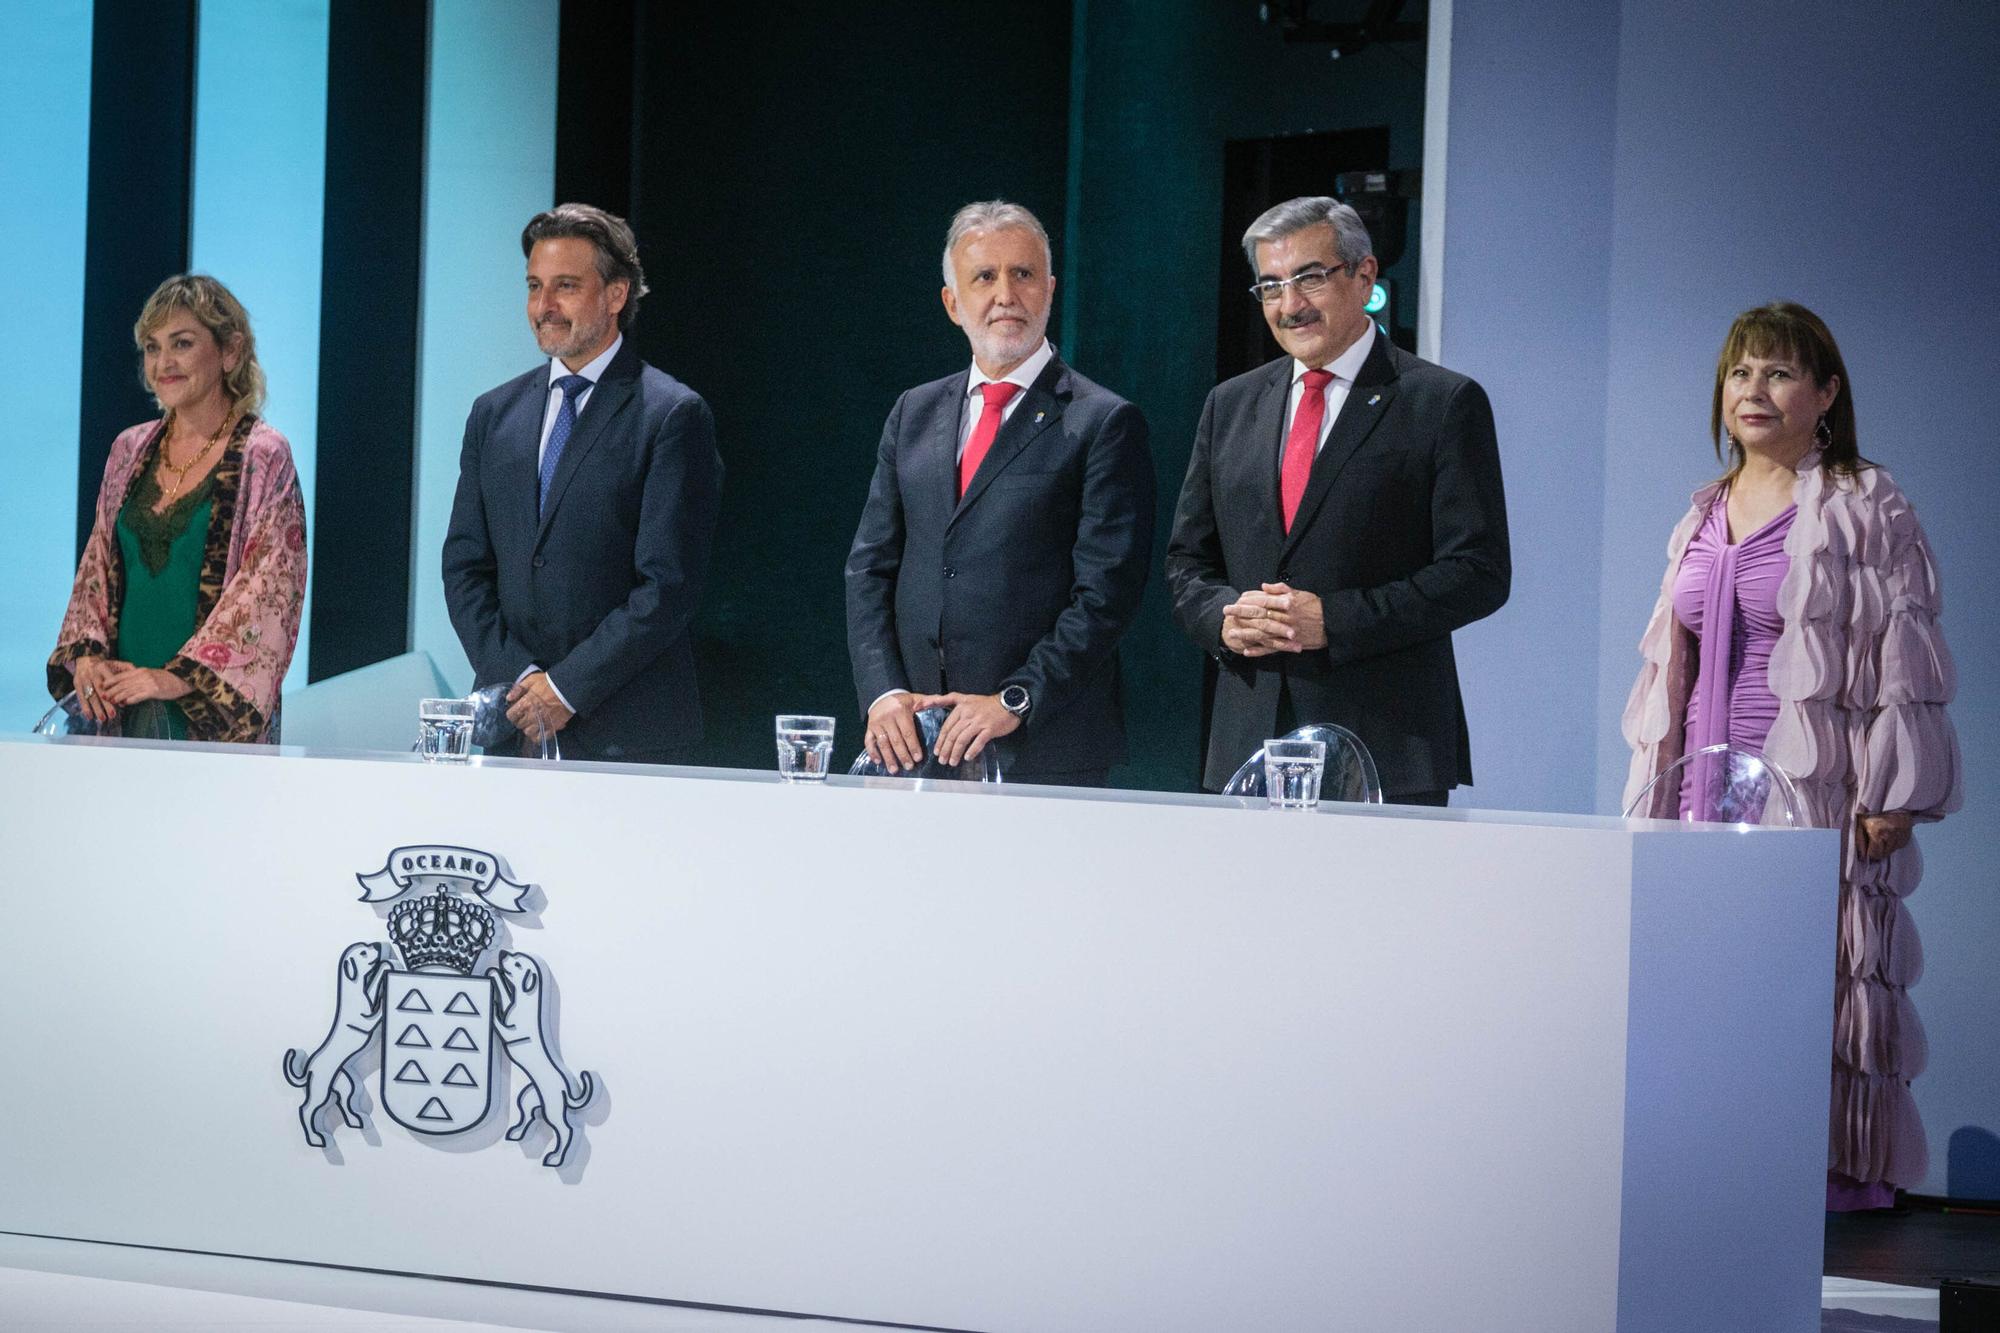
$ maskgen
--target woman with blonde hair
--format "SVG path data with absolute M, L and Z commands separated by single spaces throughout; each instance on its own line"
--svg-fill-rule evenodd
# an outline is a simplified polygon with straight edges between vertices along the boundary
M 134 327 L 144 383 L 163 412 L 160 419 L 125 429 L 111 445 L 92 526 L 47 674 L 55 698 L 75 690 L 80 712 L 107 732 L 212 741 L 276 741 L 281 685 L 298 636 L 307 565 L 302 499 L 287 441 L 259 418 L 265 384 L 247 314 L 229 290 L 210 276 L 191 274 L 168 279 L 149 297 Z
M 1795 780 L 1808 824 L 1842 830 L 1827 1202 L 1830 1211 L 1885 1207 L 1927 1171 L 1926 1137 L 1908 1086 L 1925 1062 L 1924 1031 L 1906 992 L 1923 967 L 1917 933 L 1904 902 L 1922 873 L 1912 825 L 1941 818 L 1961 804 L 1960 758 L 1946 706 L 1955 692 L 1955 672 L 1940 629 L 1941 588 L 1931 549 L 1908 501 L 1884 469 L 1860 456 L 1850 378 L 1830 331 L 1811 310 L 1782 301 L 1745 312 L 1731 326 L 1718 362 L 1710 429 L 1727 474 L 1699 491 L 1669 541 L 1666 578 L 1641 645 L 1644 664 L 1625 711 L 1623 731 L 1633 751 L 1626 803 L 1681 756 L 1719 742 L 1760 751 Z M 1693 791 L 1661 783 L 1646 814 L 1666 818 L 1688 814 Z

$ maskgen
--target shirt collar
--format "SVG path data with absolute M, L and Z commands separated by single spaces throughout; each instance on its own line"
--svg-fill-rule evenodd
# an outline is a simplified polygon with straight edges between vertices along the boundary
M 1339 356 L 1323 368 L 1348 385 L 1354 383 L 1371 350 L 1377 334 L 1376 324 L 1371 318 L 1362 334 Z M 1291 378 L 1294 384 L 1311 368 L 1295 359 Z
M 552 389 L 557 381 L 573 373 L 589 380 L 593 388 L 622 346 L 623 338 L 621 332 L 605 351 L 577 371 L 571 372 L 559 357 L 550 358 L 549 382 Z
M 965 392 L 968 397 L 977 392 L 981 385 L 991 382 L 1003 382 L 1015 384 L 1024 391 L 1032 385 L 1055 355 L 1056 350 L 1050 341 L 1045 338 L 1038 350 L 1010 372 L 997 381 L 991 380 L 980 371 L 976 362 L 972 366 Z

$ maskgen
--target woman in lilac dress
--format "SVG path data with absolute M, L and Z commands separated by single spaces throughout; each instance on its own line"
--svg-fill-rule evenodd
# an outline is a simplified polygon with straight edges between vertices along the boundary
M 1941 633 L 1941 586 L 1931 550 L 1907 500 L 1884 469 L 1860 457 L 1850 379 L 1832 335 L 1812 311 L 1782 301 L 1747 312 L 1732 325 L 1718 361 L 1710 424 L 1725 477 L 1699 491 L 1671 538 L 1661 595 L 1640 646 L 1645 662 L 1626 707 L 1623 730 L 1633 752 L 1626 802 L 1681 756 L 1717 742 L 1758 750 L 1795 780 L 1808 824 L 1842 829 L 1827 1208 L 1883 1208 L 1927 1171 L 1926 1138 L 1908 1087 L 1927 1055 L 1923 1031 L 1907 992 L 1923 970 L 1917 933 L 1905 904 L 1922 871 L 1911 829 L 1959 808 L 1959 748 L 1945 710 L 1956 688 L 1953 667 Z M 1642 815 L 1703 817 L 1693 791 L 1661 786 Z

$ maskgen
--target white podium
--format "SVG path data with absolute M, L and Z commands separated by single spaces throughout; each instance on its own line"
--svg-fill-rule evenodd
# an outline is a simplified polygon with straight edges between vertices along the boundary
M 453 769 L 386 757 L 98 741 L 0 742 L 0 826 L 11 862 L 0 889 L 0 1230 L 838 1317 L 978 1330 L 1525 1329 L 1817 1328 L 1835 901 L 1835 835 L 1449 811 L 1266 812 L 1229 799 L 852 783 L 792 787 L 758 774 L 491 761 Z M 547 1125 L 504 1139 L 524 1078 L 489 1015 L 465 1018 L 466 1067 L 490 1102 L 448 1133 L 413 1131 L 396 1012 L 351 1037 L 362 1129 L 325 1112 L 326 1148 L 308 1146 L 283 1059 L 334 1035 L 339 962 L 352 943 L 390 945 L 388 913 L 440 888 L 476 903 L 479 875 L 434 869 L 459 852 L 490 859 L 495 944 L 539 961 L 549 1050 L 593 1091 L 560 1168 Z

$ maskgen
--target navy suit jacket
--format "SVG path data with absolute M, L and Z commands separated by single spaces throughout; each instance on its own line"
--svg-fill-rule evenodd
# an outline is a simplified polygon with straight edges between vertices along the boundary
M 547 363 L 479 397 L 468 416 L 454 505 L 442 555 L 449 616 L 481 685 L 513 681 L 530 663 L 543 667 L 577 713 L 560 735 L 565 758 L 646 759 L 699 740 L 702 727 L 689 631 L 705 578 L 723 471 L 709 408 L 688 386 L 643 362 L 628 339 L 592 390 L 558 463 L 542 513 L 537 515 L 538 454 L 550 380 Z
M 1008 685 L 1024 685 L 1033 703 L 1025 725 L 999 743 L 1004 771 L 1038 774 L 1108 768 L 1126 756 L 1117 643 L 1138 612 L 1151 558 L 1156 488 L 1145 420 L 1137 408 L 1054 358 L 1006 419 L 962 500 L 957 495 L 957 443 L 970 376 L 966 370 L 908 391 L 899 398 L 884 428 L 870 490 L 846 566 L 848 641 L 861 710 L 888 691 L 996 693 Z
M 1445 790 L 1472 780 L 1467 728 L 1450 636 L 1454 630 L 1495 611 L 1509 596 L 1511 565 L 1500 464 L 1490 405 L 1478 383 L 1395 348 L 1379 333 L 1316 460 L 1289 534 L 1281 521 L 1279 477 L 1293 360 L 1288 356 L 1218 385 L 1203 410 L 1170 541 L 1165 571 L 1177 623 L 1219 664 L 1203 785 L 1214 791 L 1276 731 L 1281 687 L 1288 689 L 1299 723 L 1336 723 L 1356 733 L 1371 752 L 1388 795 Z M 1222 649 L 1223 607 L 1266 582 L 1281 582 L 1322 597 L 1328 644 L 1321 650 L 1246 658 Z

